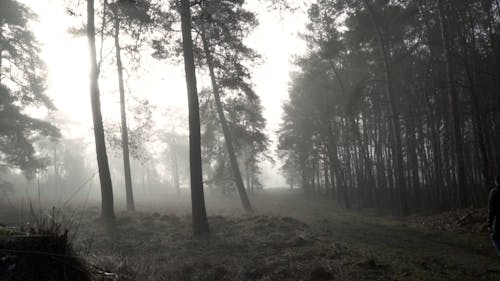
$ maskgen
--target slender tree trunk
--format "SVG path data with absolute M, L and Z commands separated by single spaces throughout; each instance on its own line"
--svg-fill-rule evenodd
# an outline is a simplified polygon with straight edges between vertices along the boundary
M 374 125 L 376 134 L 375 135 L 374 151 L 375 155 L 377 181 L 377 185 L 380 187 L 378 198 L 382 199 L 381 200 L 382 206 L 387 199 L 386 195 L 388 190 L 388 183 L 386 179 L 385 172 L 386 168 L 385 163 L 383 156 L 383 148 L 382 144 L 383 142 L 381 134 L 380 123 L 379 118 L 380 110 L 378 106 L 374 109 L 375 115 L 376 120 Z
M 173 180 L 174 188 L 179 195 L 180 191 L 179 172 L 176 153 L 174 150 L 171 150 L 172 156 L 172 168 Z
M 87 0 L 87 34 L 90 53 L 90 64 L 91 68 L 90 77 L 90 89 L 93 120 L 95 140 L 97 160 L 101 187 L 102 205 L 101 215 L 104 221 L 113 221 L 115 217 L 114 210 L 112 185 L 107 156 L 105 142 L 100 103 L 100 97 L 98 81 L 99 72 L 97 65 L 95 39 L 94 10 L 94 0 Z
M 468 58 L 467 51 L 465 51 L 464 58 L 465 62 L 466 70 L 467 77 L 469 81 L 469 89 L 471 97 L 473 113 L 473 120 L 475 129 L 475 133 L 477 141 L 479 145 L 479 151 L 481 156 L 482 164 L 481 170 L 483 178 L 483 183 L 486 188 L 490 186 L 490 182 L 492 178 L 490 174 L 490 164 L 485 138 L 485 131 L 483 127 L 483 118 L 481 112 L 478 95 L 474 83 L 475 83 Z M 467 50 L 467 45 L 463 47 Z
M 115 52 L 117 68 L 120 99 L 121 126 L 122 146 L 123 157 L 124 165 L 124 170 L 126 193 L 126 205 L 128 211 L 134 211 L 135 209 L 131 175 L 129 153 L 128 128 L 127 124 L 125 102 L 125 97 L 123 75 L 123 68 L 121 58 L 121 49 L 119 40 L 120 26 L 120 21 L 117 9 L 114 9 L 114 36 Z
M 365 171 L 367 174 L 367 179 L 371 182 L 375 181 L 371 167 L 372 165 L 370 159 L 363 143 L 361 135 L 359 126 L 355 119 L 355 113 L 353 105 L 351 101 L 346 108 L 346 116 L 351 126 L 356 142 L 361 154 L 363 162 L 365 166 Z M 343 95 L 348 96 L 347 90 L 344 85 L 343 80 L 340 75 L 337 69 L 330 59 L 329 63 L 340 86 Z M 365 186 L 359 186 L 360 190 L 365 190 Z M 357 91 L 361 89 L 356 88 L 352 91 Z M 365 185 L 364 180 L 360 185 Z M 360 198 L 362 202 L 366 198 Z M 370 192 L 374 192 L 371 189 Z M 372 189 L 372 187 L 369 188 Z M 363 192 L 360 193 L 363 194 Z
M 314 160 L 315 165 L 315 169 L 316 187 L 316 192 L 314 192 L 318 195 L 321 194 L 322 191 L 321 178 L 320 159 L 319 154 Z
M 252 208 L 245 189 L 233 146 L 233 142 L 231 133 L 228 127 L 226 119 L 224 113 L 217 83 L 214 70 L 212 54 L 209 47 L 208 42 L 205 35 L 204 27 L 202 27 L 202 32 L 201 36 L 202 38 L 204 51 L 206 56 L 209 69 L 213 92 L 217 111 L 223 132 L 227 150 L 236 186 L 238 190 L 239 194 L 243 207 L 247 212 L 251 212 Z
M 329 158 L 331 165 L 331 173 L 334 174 L 336 173 L 335 178 L 337 179 L 337 183 L 336 187 L 337 191 L 337 202 L 342 203 L 342 199 L 345 205 L 346 209 L 351 209 L 351 204 L 350 197 L 348 193 L 346 180 L 342 172 L 343 171 L 338 155 L 338 145 L 335 136 L 339 134 L 334 130 L 333 126 L 335 126 L 331 120 L 329 120 L 328 135 L 328 144 L 329 142 L 328 151 Z
M 389 103 L 389 113 L 391 117 L 391 128 L 394 147 L 393 145 L 394 152 L 393 155 L 396 177 L 397 190 L 399 190 L 400 212 L 403 216 L 408 214 L 408 207 L 406 193 L 406 187 L 404 177 L 404 172 L 403 157 L 401 135 L 400 129 L 399 112 L 397 108 L 396 98 L 394 92 L 393 86 L 392 69 L 389 54 L 386 48 L 387 44 L 385 40 L 380 27 L 371 6 L 368 2 L 368 0 L 363 0 L 364 3 L 369 13 L 376 30 L 378 40 L 383 62 L 386 86 L 386 93 Z
M 350 105 L 347 114 L 348 119 L 353 131 L 357 145 L 358 145 L 367 178 L 360 184 L 365 185 L 367 179 L 370 184 L 365 186 L 363 189 L 371 195 L 373 195 L 374 191 L 374 181 L 375 181 L 372 168 L 372 162 L 369 156 L 369 154 L 363 142 L 361 135 L 359 126 L 354 116 L 354 111 Z
M 494 168 L 496 174 L 500 176 L 500 108 L 500 49 L 500 45 L 498 41 L 498 31 L 494 20 L 495 16 L 489 16 L 493 19 L 489 21 L 491 26 L 490 30 L 489 35 L 492 47 L 492 51 L 494 55 L 496 74 L 497 93 L 496 98 L 496 112 L 493 117 L 494 127 L 492 131 L 495 136 L 492 146 L 495 153 L 493 155 L 495 167 Z M 496 6 L 500 15 L 500 5 L 499 1 L 496 1 Z
M 349 147 L 349 145 L 346 141 L 344 144 L 344 149 L 341 150 L 341 156 L 343 151 L 344 157 L 346 164 L 344 168 L 345 173 L 347 174 L 346 179 L 346 183 L 345 190 L 346 194 L 348 194 L 352 191 L 353 193 L 357 190 L 359 198 L 363 198 L 363 193 L 362 189 L 358 186 L 356 186 L 356 183 L 353 174 L 353 161 Z M 346 135 L 347 133 L 348 132 L 342 131 L 341 131 L 339 135 Z M 354 200 L 355 199 L 353 195 L 353 202 Z M 360 205 L 359 203 L 358 201 L 358 205 Z M 343 123 L 345 122 L 340 122 Z
M 379 208 L 381 207 L 380 200 L 380 192 L 382 188 L 377 176 L 376 169 L 376 161 L 375 142 L 376 134 L 375 123 L 373 119 L 373 116 L 370 111 L 371 105 L 366 105 L 362 108 L 363 126 L 363 141 L 366 147 L 367 156 L 370 162 L 368 166 L 365 162 L 365 164 L 369 169 L 369 173 L 371 173 L 371 179 L 368 183 L 370 186 L 371 193 L 371 197 L 375 205 L 375 207 Z
M 190 167 L 191 189 L 192 213 L 193 232 L 195 236 L 204 235 L 209 233 L 209 229 L 205 205 L 202 173 L 201 150 L 201 140 L 200 125 L 199 106 L 194 59 L 193 44 L 191 32 L 191 13 L 189 0 L 180 0 L 180 11 L 182 26 L 182 38 L 187 89 L 188 93 L 189 121 L 189 125 Z
M 0 84 L 2 81 L 2 75 L 3 77 L 2 70 L 2 56 L 3 50 L 4 50 L 2 45 L 0 45 Z M 2 19 L 0 19 L 0 42 L 2 42 L 4 40 L 3 35 L 3 30 L 4 20 Z M 0 99 L 0 106 L 2 106 L 2 102 Z
M 450 103 L 452 124 L 453 141 L 454 145 L 455 173 L 456 179 L 458 186 L 458 207 L 462 208 L 467 207 L 468 203 L 467 196 L 465 172 L 464 153 L 462 137 L 461 138 L 459 107 L 459 96 L 456 88 L 454 84 L 455 82 L 451 58 L 449 41 L 448 40 L 448 32 L 444 14 L 445 13 L 442 0 L 438 0 L 439 19 L 441 28 L 441 37 L 443 45 L 447 79 L 447 86 Z
M 338 184 L 335 183 L 338 182 L 338 177 L 336 177 L 335 173 L 335 169 L 333 161 L 333 157 L 331 154 L 330 149 L 328 149 L 327 155 L 328 153 L 329 166 L 329 170 L 331 182 L 330 195 L 329 197 L 333 199 L 339 198 L 338 197 L 339 193 L 338 192 Z
M 255 183 L 256 179 L 255 170 L 255 163 L 252 163 L 250 171 L 251 172 L 250 181 L 250 190 L 253 192 L 255 192 Z
M 245 172 L 245 184 L 249 190 L 251 190 L 250 187 L 250 174 L 251 176 L 250 168 L 251 170 L 250 166 L 250 162 L 249 164 L 248 160 L 244 166 Z
M 412 105 L 414 106 L 418 102 L 413 98 L 415 94 L 414 90 L 410 90 L 408 100 L 408 109 L 406 121 L 406 130 L 408 169 L 408 173 L 412 175 L 409 178 L 409 185 L 413 190 L 415 196 L 414 205 L 416 206 L 420 206 L 421 202 L 420 181 L 418 165 L 416 131 L 415 118 L 416 120 L 417 111 L 412 109 Z
M 54 163 L 54 188 L 55 190 L 57 198 L 58 196 L 58 201 L 59 201 L 61 196 L 59 186 L 59 177 L 57 161 L 57 145 L 54 141 L 53 157 Z
M 256 187 L 255 188 L 255 183 L 254 170 L 252 165 L 250 168 L 250 174 L 249 181 L 247 185 L 247 189 L 250 190 L 251 193 L 255 193 Z
M 432 97 L 428 86 L 431 73 L 433 69 L 433 61 L 436 56 L 430 33 L 432 29 L 429 23 L 429 19 L 427 18 L 422 0 L 419 0 L 419 10 L 427 35 L 426 42 L 430 51 L 430 55 L 427 62 L 423 88 L 425 95 L 425 104 L 428 110 L 427 114 L 428 116 L 428 129 L 431 133 L 430 137 L 430 141 L 432 149 L 433 177 L 432 176 L 434 188 L 432 197 L 434 202 L 433 208 L 437 209 L 443 208 L 442 207 L 444 191 L 442 154 L 439 130 L 439 121 L 440 119 L 436 111 L 436 102 L 431 105 L 431 99 L 437 100 L 437 96 Z
M 301 184 L 305 194 L 309 194 L 309 187 L 307 175 L 307 166 L 306 164 L 307 158 L 304 152 L 302 151 L 300 151 L 299 159 L 299 163 L 301 174 Z
M 324 177 L 325 185 L 324 183 L 325 189 L 325 194 L 328 195 L 330 194 L 330 185 L 329 166 L 327 158 L 325 158 L 327 157 L 323 158 L 323 167 Z M 327 153 L 326 150 L 325 153 Z
M 490 155 L 488 155 L 488 149 L 486 139 L 486 132 L 484 126 L 485 123 L 481 109 L 479 98 L 475 84 L 476 82 L 474 71 L 476 67 L 475 62 L 480 62 L 477 50 L 477 41 L 474 26 L 474 20 L 471 14 L 473 13 L 469 5 L 467 8 L 467 19 L 465 22 L 470 25 L 464 24 L 464 31 L 462 34 L 464 53 L 464 60 L 466 71 L 466 75 L 469 82 L 469 89 L 471 98 L 473 113 L 473 121 L 475 129 L 475 135 L 479 146 L 479 150 L 481 157 L 481 173 L 483 177 L 482 184 L 484 185 L 481 191 L 488 191 L 492 178 L 491 174 Z M 469 57 L 469 54 L 466 33 L 467 28 L 470 33 L 471 43 L 473 48 L 472 53 Z M 471 56 L 472 61 L 468 60 Z

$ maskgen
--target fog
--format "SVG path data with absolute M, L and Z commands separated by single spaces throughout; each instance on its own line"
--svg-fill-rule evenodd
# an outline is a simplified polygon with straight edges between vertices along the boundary
M 90 151 L 93 145 L 90 103 L 88 101 L 88 80 L 77 78 L 86 76 L 88 72 L 88 58 L 84 55 L 88 52 L 85 38 L 79 38 L 68 33 L 68 29 L 81 26 L 85 18 L 71 17 L 65 9 L 78 6 L 74 3 L 68 2 L 63 5 L 57 1 L 21 1 L 33 9 L 38 15 L 38 19 L 30 25 L 41 44 L 41 57 L 48 69 L 47 94 L 56 106 L 57 112 L 34 112 L 35 115 L 53 120 L 62 131 L 64 137 L 70 139 L 79 138 L 86 144 L 85 149 Z M 261 99 L 267 124 L 265 130 L 272 142 L 269 150 L 274 161 L 279 161 L 274 154 L 276 143 L 275 132 L 278 128 L 281 116 L 281 106 L 287 95 L 290 68 L 293 61 L 293 56 L 305 52 L 305 43 L 296 35 L 303 30 L 306 17 L 305 12 L 301 12 L 301 20 L 297 21 L 292 12 L 274 11 L 266 8 L 264 4 L 249 3 L 248 8 L 259 12 L 258 19 L 261 24 L 249 34 L 245 41 L 263 57 L 259 64 L 249 65 L 252 74 L 255 91 Z M 149 103 L 153 110 L 149 126 L 155 131 L 175 131 L 182 135 L 187 135 L 187 101 L 183 79 L 183 71 L 180 61 L 168 63 L 151 58 L 152 50 L 144 45 L 140 52 L 140 65 L 126 66 L 127 107 L 132 108 L 145 101 Z M 111 127 L 119 124 L 119 98 L 112 59 L 103 63 L 100 82 L 102 107 L 108 109 L 103 111 L 104 125 Z M 266 186 L 277 187 L 285 185 L 284 179 L 280 175 L 278 165 L 266 161 L 262 163 L 265 173 L 262 178 Z M 145 146 L 154 154 L 160 153 L 153 148 L 160 137 L 152 135 Z M 84 155 L 87 166 L 95 165 L 95 156 L 90 153 Z M 199 88 L 208 87 L 207 79 L 201 78 Z M 105 46 L 112 48 L 112 39 L 108 39 Z M 265 78 L 273 74 L 274 78 L 270 80 Z M 129 113 L 129 120 L 136 117 Z
M 495 280 L 499 279 L 500 229 L 500 4 L 496 1 L 289 0 L 285 1 L 241 0 L 215 1 L 201 0 L 0 0 L 0 280 L 115 280 Z

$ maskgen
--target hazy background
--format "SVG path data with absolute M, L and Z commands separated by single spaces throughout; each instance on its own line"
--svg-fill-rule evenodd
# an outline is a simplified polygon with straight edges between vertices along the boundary
M 53 100 L 58 110 L 49 114 L 44 111 L 34 110 L 33 114 L 39 117 L 49 118 L 62 129 L 63 137 L 68 143 L 68 148 L 77 151 L 84 151 L 86 174 L 80 176 L 83 182 L 93 175 L 91 171 L 96 169 L 88 80 L 81 78 L 88 76 L 88 50 L 86 37 L 78 38 L 67 33 L 69 27 L 82 26 L 84 18 L 71 17 L 66 13 L 64 1 L 52 0 L 21 0 L 40 16 L 37 22 L 32 23 L 32 28 L 42 46 L 41 56 L 48 68 L 47 93 Z M 295 12 L 271 11 L 258 1 L 252 1 L 247 5 L 252 11 L 257 11 L 259 25 L 247 40 L 249 46 L 255 49 L 262 57 L 261 64 L 252 66 L 254 88 L 262 103 L 267 124 L 266 131 L 272 142 L 269 151 L 272 159 L 279 161 L 275 155 L 276 145 L 276 131 L 279 127 L 282 110 L 281 106 L 287 97 L 289 78 L 294 56 L 305 52 L 305 42 L 297 35 L 303 30 L 307 16 L 304 8 Z M 151 57 L 151 50 L 145 49 L 141 57 L 141 66 L 135 71 L 125 72 L 126 95 L 127 103 L 131 104 L 138 100 L 147 100 L 153 107 L 153 131 L 164 129 L 173 130 L 177 133 L 187 135 L 187 99 L 183 68 Z M 100 79 L 102 111 L 105 125 L 119 122 L 119 99 L 113 65 L 103 65 L 104 69 Z M 133 179 L 139 183 L 138 191 L 148 185 L 146 181 L 158 176 L 157 183 L 169 175 L 164 174 L 165 166 L 158 160 L 144 171 L 144 166 L 134 162 L 132 163 Z M 266 160 L 262 165 L 261 180 L 265 188 L 285 186 L 285 182 L 279 171 L 279 163 L 273 164 Z M 112 175 L 122 173 L 123 166 L 120 154 L 109 150 Z M 154 158 L 161 158 L 164 144 L 158 143 L 149 143 Z M 120 176 L 114 176 L 113 181 L 116 192 L 121 193 L 123 184 Z M 206 78 L 199 77 L 199 84 L 206 84 Z M 133 113 L 128 113 L 129 122 L 133 122 Z M 90 180 L 97 183 L 97 176 Z

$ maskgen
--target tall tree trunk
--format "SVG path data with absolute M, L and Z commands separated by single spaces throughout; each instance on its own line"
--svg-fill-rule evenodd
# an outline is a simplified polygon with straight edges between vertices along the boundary
M 414 206 L 420 206 L 421 202 L 420 181 L 418 163 L 417 149 L 416 130 L 415 120 L 418 112 L 411 107 L 418 103 L 414 98 L 415 93 L 413 89 L 409 91 L 408 104 L 408 109 L 406 121 L 406 132 L 408 168 L 408 174 L 412 176 L 409 179 L 409 186 L 412 190 L 415 197 Z
M 371 161 L 369 157 L 368 153 L 363 143 L 359 126 L 355 119 L 355 113 L 353 101 L 349 101 L 349 103 L 346 107 L 346 116 L 349 121 L 351 128 L 355 138 L 356 143 L 360 151 L 364 165 L 365 171 L 367 174 L 367 178 L 369 182 L 373 183 L 374 178 Z M 342 95 L 346 96 L 350 95 L 345 87 L 344 82 L 339 73 L 332 60 L 329 60 L 329 64 L 332 69 L 341 89 Z M 362 88 L 362 82 L 361 80 L 352 91 L 360 91 Z M 369 189 L 370 193 L 373 193 L 373 186 L 370 186 Z M 362 180 L 361 185 L 365 185 L 366 179 Z M 364 190 L 366 186 L 359 186 L 359 188 Z M 362 202 L 366 198 L 360 198 Z
M 305 194 L 309 194 L 309 186 L 307 172 L 307 164 L 306 166 L 307 157 L 304 152 L 305 151 L 300 151 L 299 154 L 299 163 L 301 174 L 301 184 Z
M 172 155 L 172 169 L 173 181 L 174 187 L 177 193 L 179 194 L 180 192 L 179 171 L 176 153 L 175 151 L 171 151 Z
M 2 45 L 0 45 L 0 83 L 2 82 L 2 78 L 3 74 L 2 73 L 2 56 L 3 50 L 4 50 Z M 3 34 L 3 30 L 4 20 L 2 19 L 0 19 L 0 42 L 4 41 Z M 3 105 L 1 99 L 0 102 L 0 106 L 2 106 Z
M 98 81 L 99 71 L 97 67 L 94 16 L 94 0 L 87 0 L 87 34 L 90 53 L 90 64 L 91 68 L 90 77 L 90 86 L 91 104 L 93 120 L 95 140 L 97 160 L 101 187 L 102 205 L 101 215 L 103 220 L 110 222 L 115 218 L 113 202 L 113 196 L 112 185 L 107 156 L 105 142 L 100 103 L 100 95 Z
M 254 192 L 256 188 L 256 170 L 255 163 L 252 163 L 251 170 L 251 175 L 250 190 L 251 188 L 252 192 Z
M 314 169 L 316 181 L 316 188 L 315 192 L 317 196 L 318 195 L 321 194 L 322 190 L 321 181 L 321 174 L 320 163 L 320 159 L 319 154 L 314 160 Z
M 53 154 L 54 166 L 54 187 L 57 198 L 58 196 L 58 201 L 59 201 L 61 196 L 59 186 L 59 177 L 57 161 L 57 144 L 58 143 L 54 142 Z
M 224 113 L 217 83 L 215 75 L 212 54 L 209 47 L 207 39 L 206 39 L 204 27 L 202 27 L 202 31 L 201 36 L 202 38 L 204 51 L 206 56 L 207 62 L 209 69 L 212 86 L 216 108 L 223 132 L 227 150 L 235 182 L 243 207 L 247 212 L 251 212 L 252 208 L 245 189 L 233 146 L 233 142 L 231 133 L 228 127 L 226 119 Z
M 490 182 L 492 178 L 490 174 L 490 165 L 489 156 L 487 152 L 487 148 L 485 138 L 485 132 L 483 124 L 484 124 L 482 115 L 478 96 L 472 71 L 471 66 L 468 60 L 468 56 L 467 47 L 464 41 L 464 58 L 466 71 L 466 75 L 469 82 L 469 90 L 471 98 L 472 103 L 473 119 L 475 130 L 475 134 L 477 141 L 479 145 L 479 151 L 481 156 L 482 164 L 481 170 L 483 178 L 483 183 L 486 189 L 490 186 Z
M 499 48 L 500 44 L 497 42 L 494 47 L 495 58 L 496 64 L 495 62 L 497 72 L 496 74 L 497 80 L 497 88 L 496 113 L 494 116 L 494 123 L 495 125 L 493 129 L 494 135 L 496 136 L 494 139 L 493 144 L 495 152 L 494 160 L 495 164 L 495 173 L 500 176 L 500 56 L 499 52 L 500 52 Z M 497 38 L 499 37 L 494 37 Z
M 402 147 L 399 116 L 399 112 L 397 108 L 396 99 L 394 92 L 393 85 L 392 68 L 386 42 L 381 29 L 377 20 L 375 14 L 367 0 L 363 0 L 364 3 L 369 13 L 376 30 L 377 36 L 382 57 L 385 77 L 386 93 L 389 104 L 389 113 L 391 117 L 391 126 L 394 154 L 393 152 L 394 165 L 396 169 L 396 183 L 399 193 L 400 213 L 404 215 L 408 214 L 408 207 L 406 193 L 406 186 L 404 178 L 404 171 Z
M 376 169 L 377 184 L 379 187 L 378 198 L 380 198 L 382 206 L 387 200 L 387 196 L 385 196 L 388 192 L 389 185 L 385 173 L 386 168 L 384 159 L 383 154 L 383 149 L 382 145 L 383 141 L 382 137 L 381 126 L 379 119 L 380 119 L 381 111 L 377 105 L 374 109 L 374 119 L 376 120 L 374 123 L 375 132 L 374 143 L 375 165 Z
M 329 195 L 330 193 L 330 182 L 329 169 L 329 165 L 327 157 L 324 157 L 323 160 L 323 169 L 324 177 L 325 185 L 324 183 L 325 189 L 325 195 Z M 328 153 L 326 150 L 324 153 Z
M 205 205 L 203 184 L 201 154 L 201 139 L 200 126 L 199 105 L 197 89 L 195 68 L 194 59 L 193 44 L 191 32 L 191 13 L 189 0 L 180 0 L 180 11 L 182 26 L 182 39 L 186 80 L 188 96 L 189 118 L 189 125 L 190 167 L 191 189 L 192 215 L 193 231 L 195 236 L 204 235 L 209 233 L 209 229 Z
M 437 99 L 437 97 L 431 95 L 428 87 L 431 74 L 433 70 L 433 61 L 436 56 L 435 48 L 432 42 L 431 33 L 432 28 L 429 23 L 429 19 L 426 15 L 422 0 L 419 0 L 419 12 L 427 34 L 426 43 L 430 51 L 430 55 L 427 61 L 423 87 L 425 95 L 425 104 L 427 107 L 428 125 L 428 129 L 430 132 L 430 139 L 432 154 L 433 174 L 432 181 L 434 186 L 432 200 L 433 198 L 433 206 L 435 209 L 439 209 L 443 207 L 443 193 L 444 195 L 443 168 L 441 146 L 439 130 L 439 121 L 440 119 L 437 113 L 435 104 L 431 104 L 431 99 Z
M 483 1 L 483 8 L 487 16 L 488 21 L 487 26 L 488 31 L 487 32 L 491 47 L 490 50 L 492 52 L 494 63 L 496 88 L 496 100 L 493 102 L 496 103 L 496 109 L 492 117 L 493 125 L 491 129 L 493 135 L 495 136 L 491 142 L 492 154 L 491 161 L 494 167 L 493 168 L 495 174 L 500 175 L 500 109 L 500 50 L 500 46 L 498 38 L 498 25 L 496 21 L 500 12 L 500 2 L 495 0 L 495 4 L 491 3 L 488 6 L 487 1 Z M 493 5 L 496 6 L 496 15 L 493 11 Z
M 245 183 L 247 187 L 247 189 L 248 187 L 250 191 L 251 190 L 250 187 L 250 179 L 251 173 L 250 169 L 251 170 L 249 161 L 246 161 L 245 166 L 244 164 L 245 174 Z
M 482 184 L 484 184 L 482 191 L 488 191 L 490 185 L 492 180 L 491 172 L 490 155 L 488 155 L 488 148 L 486 140 L 486 132 L 484 126 L 485 123 L 481 109 L 479 98 L 476 87 L 476 79 L 475 75 L 476 63 L 480 61 L 477 49 L 477 41 L 475 31 L 472 7 L 468 5 L 466 14 L 464 22 L 464 32 L 462 32 L 462 36 L 464 52 L 464 62 L 466 70 L 466 75 L 469 82 L 469 89 L 471 98 L 473 113 L 473 119 L 477 141 L 479 145 L 479 150 L 481 157 L 481 172 L 483 177 Z M 471 55 L 469 56 L 468 44 L 466 34 L 467 28 L 469 31 L 473 50 Z M 473 59 L 469 61 L 469 57 Z
M 328 119 L 329 124 L 328 131 L 328 152 L 329 160 L 331 164 L 331 172 L 337 180 L 336 191 L 337 189 L 337 202 L 342 203 L 342 199 L 345 205 L 346 209 L 351 209 L 351 203 L 347 188 L 346 180 L 342 172 L 343 170 L 340 163 L 338 155 L 338 144 L 336 138 L 339 135 L 334 128 L 335 124 L 331 119 Z
M 126 191 L 126 205 L 128 211 L 133 211 L 135 210 L 131 175 L 129 153 L 129 149 L 128 132 L 126 115 L 125 102 L 124 84 L 123 77 L 123 68 L 121 58 L 121 49 L 119 39 L 120 25 L 120 21 L 117 9 L 114 9 L 114 34 L 115 52 L 117 68 L 120 99 L 121 127 L 122 147 L 124 166 L 125 183 Z
M 457 194 L 458 196 L 458 207 L 464 208 L 468 205 L 465 174 L 464 151 L 460 128 L 459 103 L 459 96 L 456 88 L 450 51 L 450 47 L 448 35 L 447 25 L 444 14 L 445 14 L 444 8 L 442 0 L 438 0 L 438 6 L 439 18 L 441 29 L 441 37 L 443 45 L 447 79 L 447 85 L 450 104 L 452 125 L 452 129 L 454 148 L 455 176 L 458 186 Z

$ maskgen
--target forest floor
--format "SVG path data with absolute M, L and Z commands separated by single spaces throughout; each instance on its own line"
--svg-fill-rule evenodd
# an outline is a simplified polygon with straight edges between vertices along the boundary
M 500 280 L 500 258 L 496 256 L 484 228 L 485 210 L 464 210 L 428 216 L 417 215 L 401 219 L 371 215 L 366 211 L 354 212 L 335 207 L 331 200 L 305 198 L 301 193 L 284 190 L 269 190 L 251 196 L 255 211 L 253 214 L 244 214 L 240 209 L 237 195 L 227 196 L 207 196 L 207 205 L 211 235 L 204 238 L 192 238 L 191 231 L 190 205 L 186 195 L 150 198 L 147 202 L 138 198 L 137 212 L 117 212 L 117 222 L 109 227 L 99 221 L 99 209 L 95 206 L 87 206 L 84 212 L 80 209 L 66 210 L 58 215 L 67 222 L 75 251 L 92 265 L 95 280 L 312 280 L 386 280 L 393 281 L 436 280 Z

